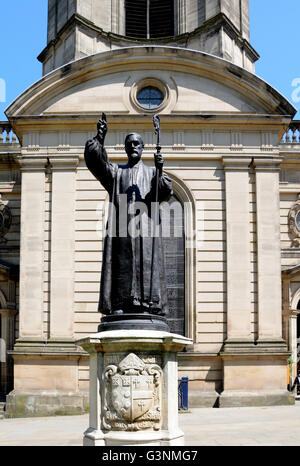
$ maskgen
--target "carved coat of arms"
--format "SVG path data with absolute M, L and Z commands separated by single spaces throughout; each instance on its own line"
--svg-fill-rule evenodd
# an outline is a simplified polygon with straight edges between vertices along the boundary
M 117 365 L 112 364 L 107 366 L 104 371 L 105 393 L 103 427 L 108 430 L 139 430 L 150 429 L 159 430 L 160 426 L 161 412 L 161 368 L 156 364 L 146 364 L 135 353 L 130 353 Z
M 300 192 L 298 195 L 298 199 L 291 208 L 288 215 L 288 219 L 289 233 L 292 240 L 292 245 L 298 247 L 300 246 Z
M 7 240 L 3 237 L 6 235 L 10 228 L 12 221 L 12 216 L 11 211 L 7 205 L 5 205 L 0 199 L 0 243 L 5 242 Z M 1 193 L 0 196 L 1 198 Z

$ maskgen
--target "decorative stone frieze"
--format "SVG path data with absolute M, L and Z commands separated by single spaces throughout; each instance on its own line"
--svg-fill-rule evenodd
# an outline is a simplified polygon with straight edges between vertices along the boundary
M 241 132 L 233 131 L 231 131 L 230 136 L 230 144 L 231 142 L 230 149 L 232 151 L 239 151 L 243 150 L 243 145 L 242 140 L 243 142 L 243 136 Z
M 272 137 L 273 137 L 272 133 L 268 132 L 262 132 L 261 135 L 261 150 L 267 152 L 269 151 L 272 152 L 274 148 L 273 145 Z

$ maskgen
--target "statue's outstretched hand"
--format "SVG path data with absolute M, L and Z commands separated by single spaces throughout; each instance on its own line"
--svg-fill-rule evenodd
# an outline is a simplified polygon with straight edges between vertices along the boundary
M 105 139 L 106 134 L 108 129 L 108 127 L 105 114 L 102 114 L 102 118 L 100 119 L 99 120 L 97 126 L 97 136 L 100 143 L 103 144 Z

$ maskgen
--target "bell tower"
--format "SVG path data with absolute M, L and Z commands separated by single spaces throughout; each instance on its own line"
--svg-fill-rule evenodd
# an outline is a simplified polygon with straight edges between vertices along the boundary
M 221 57 L 249 70 L 254 72 L 254 63 L 259 57 L 250 44 L 249 23 L 249 0 L 48 0 L 48 26 L 47 45 L 38 58 L 43 64 L 43 75 L 73 60 L 92 54 L 117 48 L 144 45 L 167 45 L 188 48 L 204 52 Z

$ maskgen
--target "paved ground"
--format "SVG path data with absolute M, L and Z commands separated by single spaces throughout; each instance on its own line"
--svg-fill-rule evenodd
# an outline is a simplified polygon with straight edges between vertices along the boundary
M 185 442 L 187 446 L 278 446 L 300 446 L 300 400 L 295 406 L 281 407 L 204 409 L 192 409 L 190 413 L 180 414 L 180 425 L 185 433 Z M 78 416 L 20 419 L 8 419 L 0 420 L 0 446 L 80 446 L 82 442 L 82 435 L 88 424 L 88 415 Z

